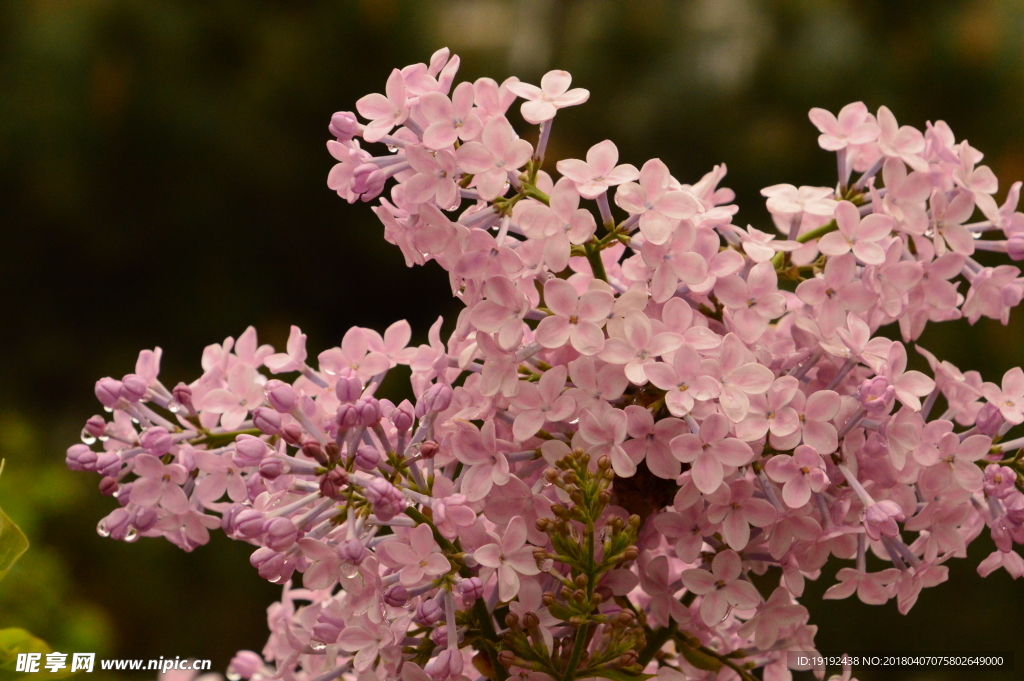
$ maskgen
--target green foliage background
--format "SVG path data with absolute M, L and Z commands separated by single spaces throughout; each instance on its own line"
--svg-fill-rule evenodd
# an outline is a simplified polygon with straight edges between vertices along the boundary
M 660 156 L 684 182 L 695 180 L 717 162 L 729 164 L 727 185 L 738 190 L 740 224 L 768 225 L 759 188 L 780 182 L 827 185 L 834 181 L 834 160 L 817 147 L 806 109 L 863 100 L 873 109 L 887 103 L 903 124 L 941 118 L 983 152 L 1005 187 L 1024 176 L 1024 4 L 1014 0 L 847 1 L 831 0 L 700 0 L 625 2 L 590 0 L 467 0 L 444 2 L 269 0 L 8 0 L 0 5 L 0 386 L 0 455 L 8 460 L 0 485 L 0 504 L 31 538 L 33 546 L 0 586 L 0 626 L 23 626 L 64 652 L 95 651 L 102 657 L 196 656 L 223 668 L 236 648 L 260 648 L 265 638 L 264 612 L 278 589 L 259 580 L 247 562 L 249 547 L 217 538 L 191 555 L 152 539 L 127 546 L 96 537 L 95 524 L 113 505 L 95 492 L 96 477 L 64 470 L 63 452 L 98 406 L 91 396 L 95 378 L 131 372 L 138 348 L 163 346 L 169 382 L 194 379 L 202 347 L 255 324 L 263 338 L 283 346 L 289 323 L 300 324 L 316 350 L 335 343 L 352 323 L 382 329 L 394 319 L 408 317 L 420 339 L 437 314 L 455 315 L 443 273 L 435 266 L 409 271 L 365 205 L 348 206 L 326 189 L 326 125 L 333 110 L 350 109 L 361 94 L 381 90 L 391 68 L 422 60 L 444 44 L 463 56 L 462 78 L 519 76 L 534 83 L 548 68 L 566 68 L 592 95 L 589 104 L 559 114 L 549 157 L 580 156 L 595 142 L 612 137 L 629 163 Z M 1024 588 L 1001 572 L 981 581 L 973 567 L 992 548 L 982 540 L 967 561 L 954 562 L 950 582 L 925 593 L 909 617 L 850 601 L 819 603 L 830 574 L 806 589 L 823 650 L 1015 650 L 1023 666 Z M 994 322 L 944 324 L 929 331 L 921 343 L 964 369 L 981 369 L 991 380 L 1024 360 L 1020 313 L 1005 328 Z M 861 679 L 967 679 L 960 671 L 889 670 L 883 673 L 858 672 Z

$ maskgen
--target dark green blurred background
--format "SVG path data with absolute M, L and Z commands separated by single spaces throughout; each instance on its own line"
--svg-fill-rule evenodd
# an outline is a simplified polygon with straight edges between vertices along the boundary
M 0 503 L 31 537 L 34 546 L 0 587 L 0 626 L 26 626 L 62 651 L 95 651 L 102 657 L 196 656 L 222 670 L 236 648 L 261 649 L 266 637 L 264 611 L 279 589 L 259 580 L 247 560 L 250 547 L 216 538 L 190 555 L 156 539 L 129 546 L 97 537 L 94 524 L 114 505 L 96 492 L 97 476 L 65 471 L 62 454 L 97 407 L 91 393 L 95 378 L 130 372 L 139 348 L 163 346 L 165 383 L 196 378 L 202 347 L 256 324 L 262 339 L 283 346 L 291 322 L 308 332 L 313 353 L 336 343 L 351 324 L 383 328 L 396 318 L 409 318 L 420 340 L 438 313 L 454 316 L 446 275 L 435 266 L 409 271 L 366 205 L 348 206 L 324 186 L 332 161 L 324 149 L 330 115 L 383 86 L 390 69 L 426 59 L 444 44 L 463 57 L 459 80 L 514 75 L 534 83 L 550 68 L 565 68 L 592 93 L 589 104 L 560 113 L 548 157 L 582 156 L 591 144 L 612 137 L 628 163 L 661 156 L 681 181 L 695 181 L 715 163 L 725 162 L 741 208 L 738 224 L 769 225 L 758 189 L 776 183 L 833 185 L 834 157 L 819 150 L 806 111 L 814 105 L 834 110 L 853 100 L 891 107 L 902 124 L 942 119 L 987 156 L 1004 189 L 1024 174 L 1024 2 L 1006 0 L 887 2 L 708 0 L 677 2 L 520 1 L 480 0 L 452 2 L 340 1 L 4 0 L 0 5 L 0 387 L 0 455 L 8 460 L 0 485 Z M 989 679 L 1024 676 L 1024 587 L 1002 572 L 982 581 L 973 568 L 993 547 L 980 539 L 969 560 L 953 562 L 950 582 L 925 592 L 910 616 L 850 601 L 820 603 L 831 573 L 806 589 L 822 650 L 1016 650 L 1019 670 Z M 994 379 L 1023 360 L 1020 312 L 1006 328 L 987 320 L 974 327 L 958 322 L 931 329 L 921 342 L 940 356 Z M 983 678 L 973 672 L 859 671 L 860 680 Z

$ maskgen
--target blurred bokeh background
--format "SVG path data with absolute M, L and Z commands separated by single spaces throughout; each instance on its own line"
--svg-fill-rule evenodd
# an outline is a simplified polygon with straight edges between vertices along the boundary
M 382 87 L 391 68 L 421 61 L 445 44 L 463 57 L 459 80 L 514 75 L 533 83 L 550 68 L 566 69 L 592 93 L 589 104 L 560 113 L 548 157 L 581 156 L 592 143 L 612 137 L 629 163 L 660 156 L 681 181 L 695 181 L 715 163 L 725 162 L 741 208 L 738 224 L 770 225 L 758 189 L 776 183 L 833 185 L 834 157 L 819 150 L 806 110 L 864 100 L 872 110 L 886 103 L 904 124 L 943 119 L 981 151 L 1001 179 L 999 201 L 1012 181 L 1024 178 L 1024 4 L 1018 0 L 777 0 L 696 0 L 625 2 L 589 0 L 455 0 L 440 2 L 309 0 L 4 0 L 0 13 L 0 452 L 8 464 L 0 482 L 0 504 L 26 531 L 34 545 L 0 587 L 0 626 L 25 626 L 63 652 L 95 651 L 102 657 L 209 657 L 221 671 L 237 648 L 261 649 L 266 637 L 265 608 L 279 593 L 248 565 L 249 547 L 219 537 L 190 555 L 156 539 L 124 545 L 97 537 L 94 525 L 113 505 L 96 492 L 96 476 L 66 472 L 62 454 L 98 406 L 91 393 L 95 378 L 131 372 L 138 349 L 160 345 L 169 384 L 198 376 L 201 348 L 255 324 L 264 340 L 283 346 L 289 323 L 301 325 L 314 352 L 335 344 L 350 324 L 382 328 L 408 317 L 419 341 L 438 314 L 454 315 L 445 275 L 435 266 L 409 271 L 366 205 L 349 206 L 324 186 L 331 160 L 324 148 L 331 113 Z M 820 602 L 834 569 L 806 590 L 822 650 L 1016 650 L 1018 671 L 986 676 L 957 670 L 858 672 L 859 679 L 1018 678 L 1024 668 L 1024 586 L 1000 572 L 982 581 L 973 570 L 992 545 L 981 539 L 968 560 L 952 562 L 950 582 L 925 592 L 910 616 L 852 601 Z M 1020 311 L 1007 328 L 989 320 L 946 324 L 928 331 L 921 344 L 964 369 L 981 369 L 991 380 L 1024 360 Z

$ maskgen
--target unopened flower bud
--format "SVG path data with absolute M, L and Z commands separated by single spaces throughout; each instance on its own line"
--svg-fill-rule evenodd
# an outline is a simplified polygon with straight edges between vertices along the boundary
M 313 627 L 311 632 L 311 636 L 313 640 L 328 644 L 335 643 L 345 625 L 344 620 L 330 610 L 325 608 L 320 611 L 317 622 Z
M 483 585 L 482 580 L 478 577 L 472 577 L 462 580 L 459 584 L 460 593 L 465 601 L 474 601 L 483 597 Z
M 358 469 L 364 471 L 370 471 L 376 468 L 381 458 L 379 453 L 376 447 L 367 444 L 363 444 L 356 449 L 355 464 Z
M 445 410 L 450 406 L 454 393 L 451 387 L 443 383 L 436 383 L 426 390 L 418 401 L 415 410 L 415 416 L 422 419 L 427 413 L 434 412 L 441 412 Z
M 259 464 L 259 472 L 260 476 L 268 480 L 274 480 L 285 472 L 285 464 L 277 458 L 266 458 Z
M 352 403 L 358 400 L 363 390 L 362 383 L 356 374 L 350 368 L 344 368 L 339 372 L 337 381 L 335 385 L 335 394 L 342 403 Z
M 259 407 L 253 411 L 253 425 L 265 434 L 272 435 L 280 434 L 282 421 L 281 415 L 274 410 L 264 407 Z
M 440 448 L 438 442 L 431 440 L 426 440 L 421 444 L 420 451 L 420 457 L 426 461 L 435 457 L 439 451 Z
M 515 655 L 512 651 L 508 650 L 503 650 L 498 653 L 498 661 L 502 666 L 507 667 L 512 666 L 515 662 Z
M 323 449 L 317 441 L 307 441 L 302 444 L 300 449 L 303 454 L 314 460 L 322 466 L 326 466 L 328 461 Z
M 381 419 L 381 412 L 379 402 L 376 398 L 370 397 L 360 399 L 355 403 L 355 407 L 358 413 L 359 420 L 358 424 L 365 427 L 371 427 L 378 424 Z
M 113 496 L 115 492 L 117 492 L 119 487 L 117 479 L 111 476 L 104 476 L 99 483 L 99 491 L 105 496 Z
M 234 464 L 240 467 L 245 467 L 258 466 L 270 451 L 269 447 L 264 441 L 257 437 L 250 435 L 239 435 L 235 442 L 235 450 L 232 454 L 232 460 Z M 270 412 L 276 414 L 276 412 Z
M 96 471 L 105 476 L 115 476 L 121 471 L 122 463 L 119 455 L 115 452 L 104 452 L 99 455 L 96 462 Z
M 147 506 L 135 506 L 130 513 L 131 519 L 131 524 L 140 532 L 147 532 L 159 521 L 159 515 L 155 509 Z
M 897 503 L 890 500 L 882 500 L 866 507 L 864 522 L 867 533 L 870 538 L 877 541 L 881 536 L 896 537 L 900 532 L 897 523 L 905 520 L 905 516 L 901 508 Z
M 290 519 L 282 517 L 277 517 L 266 521 L 264 525 L 264 543 L 267 547 L 276 551 L 284 551 L 291 547 L 295 542 L 298 535 L 298 531 L 294 524 Z
M 103 536 L 109 537 L 116 540 L 124 540 L 128 535 L 130 528 L 130 514 L 123 508 L 117 508 L 100 521 L 97 525 L 97 533 Z
M 411 403 L 407 400 L 403 400 L 391 413 L 389 417 L 398 432 L 401 433 L 407 432 L 413 425 L 415 417 L 414 409 Z
M 244 539 L 257 539 L 263 532 L 265 521 L 264 514 L 256 509 L 242 509 L 234 519 L 233 525 L 234 533 L 238 536 Z
M 352 112 L 342 111 L 333 114 L 329 126 L 329 132 L 341 142 L 348 142 L 355 136 L 359 134 L 361 127 L 356 117 Z
M 231 661 L 227 669 L 227 674 L 228 678 L 250 679 L 263 667 L 263 660 L 257 653 L 247 650 L 243 650 L 238 652 Z
M 298 424 L 292 423 L 288 423 L 282 427 L 280 433 L 285 442 L 293 446 L 298 446 L 302 438 L 302 430 Z
M 192 401 L 193 393 L 191 387 L 183 383 L 178 383 L 172 390 L 172 395 L 175 402 L 188 410 L 194 408 Z
M 531 629 L 535 627 L 539 626 L 540 621 L 537 615 L 531 611 L 529 611 L 524 614 L 522 621 L 523 626 L 527 629 Z
M 98 457 L 97 453 L 93 451 L 85 444 L 75 444 L 68 448 L 66 455 L 66 465 L 70 470 L 83 471 L 94 471 Z
M 360 417 L 359 412 L 356 408 L 354 403 L 344 403 L 340 405 L 336 415 L 335 420 L 339 428 L 345 430 L 358 426 Z
M 370 554 L 362 543 L 357 539 L 351 539 L 343 542 L 337 547 L 338 554 L 342 561 L 354 565 L 360 565 L 365 558 Z
M 996 405 L 989 403 L 984 403 L 981 407 L 976 417 L 975 426 L 979 433 L 991 437 L 996 436 L 1005 422 L 1000 411 Z
M 408 602 L 409 598 L 408 590 L 400 584 L 396 584 L 385 590 L 383 598 L 386 604 L 392 607 L 402 607 Z
M 448 630 L 446 626 L 439 626 L 432 631 L 430 637 L 433 643 L 440 648 L 444 648 L 448 647 Z
M 121 397 L 121 382 L 109 377 L 105 377 L 96 382 L 94 391 L 97 398 L 105 407 L 112 408 Z
M 321 495 L 327 498 L 332 498 L 337 496 L 340 491 L 348 482 L 348 475 L 346 470 L 336 466 L 320 479 L 320 487 Z
M 290 578 L 294 571 L 295 567 L 294 561 L 288 559 L 286 555 L 266 547 L 260 547 L 250 556 L 250 564 L 257 569 L 259 574 L 262 578 L 275 583 L 280 583 Z
M 266 386 L 266 396 L 271 407 L 279 413 L 288 413 L 297 408 L 299 400 L 299 396 L 291 385 L 278 380 L 270 380 Z
M 94 415 L 88 419 L 83 430 L 84 432 L 93 437 L 98 438 L 105 435 L 106 427 L 106 422 L 102 416 Z
M 628 650 L 619 657 L 617 664 L 621 667 L 626 667 L 634 665 L 638 662 L 638 654 L 632 650 Z
M 393 518 L 405 508 L 406 504 L 405 498 L 401 492 L 390 483 L 382 478 L 373 478 L 363 489 L 364 494 L 373 507 L 374 514 L 381 520 L 387 521 Z
M 889 384 L 888 380 L 880 375 L 874 378 L 865 380 L 861 385 L 858 391 L 858 397 L 864 409 L 871 413 L 876 413 L 884 411 L 891 402 L 895 394 L 895 388 Z
M 427 664 L 424 670 L 435 681 L 444 681 L 451 678 L 456 678 L 462 673 L 463 667 L 463 660 L 461 652 L 457 649 L 446 648 L 440 652 L 437 656 Z
M 148 384 L 146 380 L 135 374 L 128 374 L 123 377 L 121 384 L 121 396 L 129 402 L 134 403 L 141 401 L 145 396 L 148 388 Z
M 1014 234 L 1007 239 L 1007 252 L 1010 258 L 1015 261 L 1024 260 L 1024 234 Z
M 140 438 L 140 443 L 147 453 L 157 457 L 160 457 L 169 452 L 174 443 L 173 439 L 165 428 L 158 426 L 147 428 L 142 434 Z
M 445 617 L 445 611 L 437 599 L 431 598 L 420 603 L 415 613 L 414 620 L 419 624 L 425 626 L 432 626 L 442 621 Z

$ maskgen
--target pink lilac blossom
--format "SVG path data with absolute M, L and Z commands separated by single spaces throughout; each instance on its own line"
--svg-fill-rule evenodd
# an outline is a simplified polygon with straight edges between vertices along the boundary
M 196 380 L 171 386 L 161 381 L 159 348 L 142 352 L 131 374 L 100 379 L 94 392 L 111 417 L 92 416 L 65 458 L 70 469 L 93 473 L 116 506 L 98 525 L 99 534 L 123 541 L 162 536 L 188 552 L 207 542 L 214 527 L 254 546 L 251 565 L 284 591 L 267 615 L 271 636 L 262 652 L 241 651 L 228 670 L 233 679 L 320 681 L 395 678 L 411 681 L 526 678 L 541 681 L 658 676 L 698 680 L 728 666 L 729 677 L 790 679 L 788 650 L 814 650 L 815 627 L 799 598 L 827 561 L 839 563 L 838 579 L 823 595 L 911 609 L 923 589 L 940 584 L 973 539 L 988 534 L 997 547 L 976 570 L 1024 575 L 1024 453 L 1024 372 L 1011 368 L 997 385 L 921 350 L 931 375 L 911 368 L 906 348 L 931 321 L 1007 319 L 1024 295 L 1022 272 L 1009 264 L 981 265 L 974 253 L 1024 255 L 1024 214 L 1017 211 L 1019 181 L 998 206 L 996 175 L 943 123 L 901 127 L 887 107 L 872 114 L 862 102 L 809 114 L 823 149 L 836 153 L 838 181 L 767 187 L 765 225 L 740 227 L 722 165 L 690 184 L 676 179 L 661 160 L 620 164 L 616 144 L 605 139 L 579 159 L 553 159 L 559 178 L 541 170 L 554 117 L 589 97 L 563 70 L 547 73 L 538 88 L 513 79 L 455 83 L 460 61 L 445 48 L 427 62 L 393 70 L 382 93 L 363 98 L 331 120 L 329 187 L 349 202 L 374 200 L 386 240 L 399 246 L 410 265 L 435 261 L 449 274 L 453 295 L 465 306 L 446 339 L 439 319 L 420 345 L 405 321 L 379 332 L 353 326 L 333 349 L 307 353 L 305 334 L 293 326 L 284 353 L 258 343 L 254 328 L 206 348 Z M 381 392 L 395 370 L 410 372 L 411 398 L 396 405 Z M 518 96 L 526 122 L 540 125 L 536 150 L 505 115 Z M 779 586 L 759 588 L 766 570 Z

